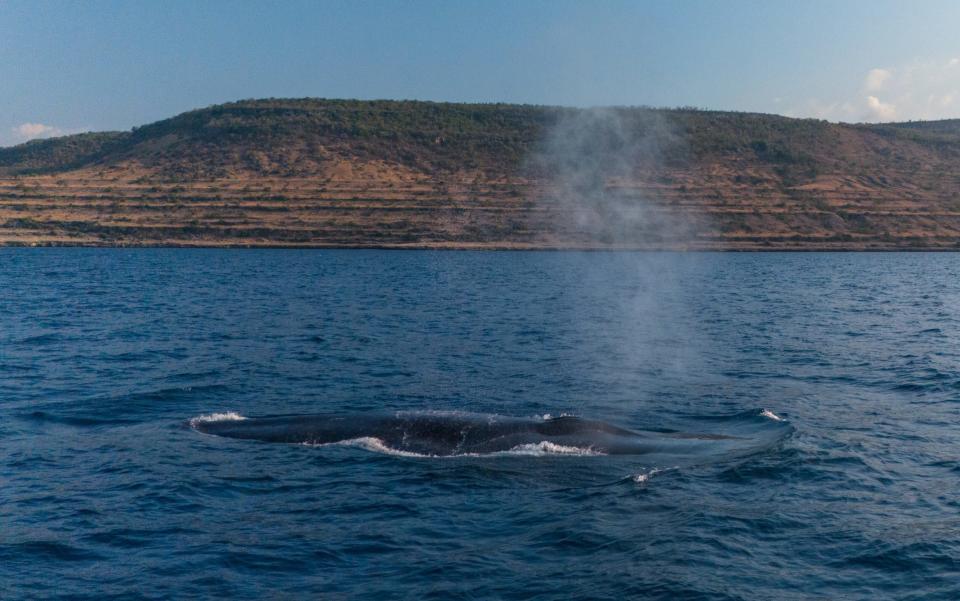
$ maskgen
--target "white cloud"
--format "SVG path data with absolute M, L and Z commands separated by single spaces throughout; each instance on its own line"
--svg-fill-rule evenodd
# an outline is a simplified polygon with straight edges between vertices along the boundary
M 849 89 L 845 95 L 831 98 L 811 98 L 794 103 L 788 115 L 820 118 L 837 121 L 858 122 L 879 122 L 897 120 L 927 120 L 960 118 L 960 56 L 949 60 L 927 61 L 917 61 L 892 67 L 870 69 L 863 77 L 861 86 Z
M 886 82 L 891 78 L 892 74 L 889 70 L 878 68 L 870 70 L 866 76 L 865 85 L 867 91 L 874 92 L 880 91 Z
M 870 95 L 866 99 L 866 104 L 874 119 L 871 120 L 884 121 L 893 121 L 896 117 L 896 107 L 891 104 L 882 102 L 875 96 Z
M 64 131 L 56 127 L 40 123 L 32 123 L 28 122 L 12 128 L 15 137 L 23 141 L 40 138 L 47 138 L 65 134 Z

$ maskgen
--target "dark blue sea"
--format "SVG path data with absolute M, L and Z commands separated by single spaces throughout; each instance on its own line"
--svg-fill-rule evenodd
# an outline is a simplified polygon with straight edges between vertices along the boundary
M 785 254 L 55 249 L 1 249 L 0 254 L 0 597 L 94 599 L 960 599 L 960 257 L 955 254 Z M 571 414 L 633 430 L 737 434 L 745 425 L 783 428 L 776 441 L 736 457 L 707 449 L 686 463 L 654 456 L 561 452 L 542 446 L 501 453 L 435 457 L 357 443 L 309 445 L 238 440 L 200 433 L 190 421 L 346 412 L 424 412 L 542 419 Z

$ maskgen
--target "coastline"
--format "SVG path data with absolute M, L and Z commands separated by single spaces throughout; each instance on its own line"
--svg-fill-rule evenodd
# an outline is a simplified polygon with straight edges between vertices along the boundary
M 0 242 L 0 249 L 23 248 L 39 249 L 46 248 L 101 249 L 174 249 L 277 250 L 372 250 L 417 251 L 554 252 L 624 252 L 715 253 L 891 253 L 900 252 L 923 253 L 941 253 L 960 252 L 960 242 L 953 246 L 875 246 L 809 245 L 801 246 L 749 245 L 721 247 L 684 245 L 670 246 L 551 246 L 492 244 L 367 244 L 325 244 L 319 243 L 287 244 L 271 242 L 221 243 L 187 242 L 165 242 L 121 243 L 70 241 L 55 242 L 46 241 L 38 243 L 14 242 Z

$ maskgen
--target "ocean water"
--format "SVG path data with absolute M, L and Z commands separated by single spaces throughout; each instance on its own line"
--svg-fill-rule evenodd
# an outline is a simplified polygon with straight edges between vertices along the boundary
M 624 599 L 960 599 L 960 258 L 953 254 L 740 254 L 187 250 L 1 249 L 0 254 L 0 598 Z M 774 442 L 737 457 L 707 449 L 682 465 L 668 457 L 567 452 L 543 444 L 498 454 L 444 457 L 399 453 L 373 438 L 334 445 L 277 444 L 207 435 L 191 427 L 189 420 L 278 415 L 414 411 L 543 419 L 566 414 L 605 421 L 627 429 L 737 434 L 746 425 L 784 428 Z

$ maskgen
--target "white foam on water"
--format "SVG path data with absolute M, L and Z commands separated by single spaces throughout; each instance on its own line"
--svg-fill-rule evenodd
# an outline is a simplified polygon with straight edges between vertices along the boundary
M 547 441 L 542 441 L 537 443 L 530 443 L 516 446 L 506 451 L 491 453 L 491 455 L 543 456 L 556 455 L 579 456 L 601 456 L 606 454 L 590 448 L 585 448 L 560 445 Z
M 542 421 L 549 421 L 555 419 L 567 417 L 576 417 L 576 415 L 565 412 L 563 412 L 556 416 L 549 413 L 545 413 L 541 415 L 534 415 L 533 417 Z
M 761 412 L 761 416 L 766 417 L 775 421 L 783 421 L 783 419 L 771 411 L 764 408 Z
M 304 445 L 321 447 L 330 446 L 345 446 L 362 448 L 366 450 L 395 456 L 424 458 L 433 457 L 433 455 L 423 454 L 413 452 L 394 449 L 386 445 L 383 440 L 375 437 L 360 437 L 329 443 L 315 443 L 305 442 Z
M 601 456 L 606 454 L 592 449 L 566 446 L 545 441 L 534 443 L 519 445 L 508 450 L 488 453 L 462 453 L 450 455 L 442 455 L 426 454 L 396 449 L 388 446 L 383 440 L 375 437 L 359 437 L 351 439 L 329 443 L 303 443 L 304 445 L 321 447 L 330 446 L 340 446 L 357 447 L 370 451 L 394 456 L 418 458 L 486 457 L 499 456 L 531 456 L 535 457 L 548 456 Z
M 648 482 L 656 474 L 666 470 L 654 468 L 649 471 L 645 473 L 642 473 L 630 476 L 634 483 L 639 484 L 644 484 Z
M 189 422 L 192 427 L 196 427 L 198 424 L 205 423 L 225 421 L 236 421 L 248 419 L 236 412 L 229 412 L 215 413 L 198 416 L 190 419 Z

